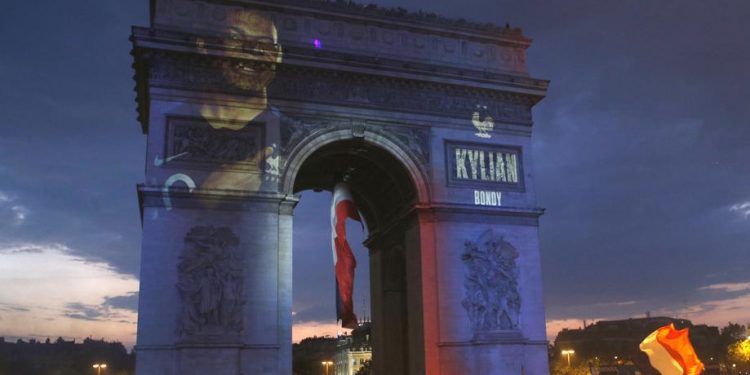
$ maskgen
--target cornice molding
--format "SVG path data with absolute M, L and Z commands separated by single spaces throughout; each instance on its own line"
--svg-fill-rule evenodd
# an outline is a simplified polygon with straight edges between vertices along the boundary
M 224 3 L 247 3 L 266 4 L 271 3 L 277 5 L 297 6 L 317 10 L 323 10 L 352 15 L 402 22 L 416 23 L 426 26 L 437 27 L 490 34 L 494 36 L 523 38 L 522 30 L 517 27 L 512 27 L 508 24 L 502 26 L 492 23 L 482 23 L 461 18 L 446 17 L 430 12 L 419 11 L 413 12 L 400 7 L 381 7 L 375 4 L 364 4 L 340 0 L 276 0 L 272 1 L 264 0 L 247 0 L 231 1 L 223 0 Z
M 418 11 L 409 11 L 401 7 L 382 7 L 375 4 L 364 4 L 343 0 L 201 0 L 202 4 L 232 7 L 239 7 L 275 11 L 280 11 L 286 14 L 313 14 L 317 17 L 334 17 L 342 19 L 365 20 L 369 23 L 383 25 L 390 25 L 447 33 L 452 32 L 467 35 L 474 35 L 478 38 L 512 41 L 528 46 L 532 42 L 530 38 L 524 36 L 521 29 L 517 27 L 512 27 L 507 21 L 503 26 L 490 22 L 484 23 L 461 18 L 447 17 L 432 12 Z M 158 18 L 157 13 L 162 12 L 168 7 L 173 0 L 151 0 L 151 19 L 153 23 Z
M 525 125 L 532 125 L 531 107 L 541 99 L 541 95 L 524 92 L 514 92 L 501 86 L 493 89 L 474 85 L 450 83 L 362 73 L 322 69 L 291 65 L 278 65 L 255 60 L 243 60 L 243 64 L 252 66 L 256 70 L 275 70 L 275 78 L 267 89 L 269 100 L 278 100 L 317 103 L 324 105 L 340 105 L 378 110 L 441 116 L 451 118 L 469 119 L 477 105 L 486 106 L 486 112 L 497 122 Z M 227 75 L 221 72 L 227 65 L 236 64 L 237 60 L 227 57 L 201 55 L 162 50 L 136 49 L 134 66 L 139 117 L 145 134 L 148 130 L 148 111 L 151 89 L 156 87 L 184 90 L 205 93 L 209 92 L 249 97 L 259 95 L 264 88 L 245 84 L 241 87 L 228 81 Z

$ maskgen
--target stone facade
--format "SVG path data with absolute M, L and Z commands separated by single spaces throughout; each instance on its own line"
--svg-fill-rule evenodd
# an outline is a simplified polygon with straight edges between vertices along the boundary
M 137 371 L 139 375 L 216 374 L 291 374 L 291 232 L 295 193 L 307 189 L 328 189 L 345 172 L 352 175 L 352 186 L 368 225 L 371 275 L 373 371 L 378 374 L 547 374 L 547 360 L 537 222 L 543 211 L 536 206 L 531 148 L 532 122 L 531 107 L 545 96 L 548 82 L 529 77 L 524 53 L 531 43 L 518 29 L 337 2 L 298 0 L 266 1 L 153 0 L 149 27 L 134 27 L 132 35 L 138 116 L 147 140 L 145 180 L 138 188 L 143 228 Z

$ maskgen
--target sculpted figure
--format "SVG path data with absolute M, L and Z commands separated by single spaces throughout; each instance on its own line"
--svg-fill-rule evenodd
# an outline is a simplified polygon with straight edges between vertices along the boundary
M 520 295 L 518 291 L 518 268 L 516 262 L 519 254 L 515 248 L 500 236 L 495 236 L 491 229 L 483 233 L 476 242 L 469 241 L 465 242 L 465 250 L 461 257 L 467 269 L 466 278 L 464 283 L 465 295 L 462 304 L 466 310 L 475 331 L 515 330 L 518 326 L 518 318 L 520 311 Z
M 242 329 L 241 312 L 241 303 L 242 277 L 238 253 L 239 241 L 229 228 L 195 227 L 186 235 L 185 248 L 178 264 L 178 282 L 177 287 L 183 307 L 178 323 L 177 333 L 184 336 L 201 333 L 216 334 L 236 332 Z

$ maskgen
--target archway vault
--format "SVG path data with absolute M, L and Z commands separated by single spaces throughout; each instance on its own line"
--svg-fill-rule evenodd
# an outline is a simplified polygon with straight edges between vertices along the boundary
M 283 191 L 294 193 L 304 190 L 331 190 L 335 182 L 340 180 L 344 174 L 349 174 L 355 197 L 361 201 L 360 208 L 364 216 L 370 233 L 375 233 L 389 222 L 407 213 L 414 206 L 427 203 L 429 199 L 424 167 L 410 151 L 386 135 L 367 131 L 354 135 L 352 129 L 329 129 L 311 135 L 301 141 L 298 146 L 290 152 L 282 178 Z

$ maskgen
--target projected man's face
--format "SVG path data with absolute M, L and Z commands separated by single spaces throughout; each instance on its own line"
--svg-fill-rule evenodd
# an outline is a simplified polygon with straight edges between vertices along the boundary
M 231 16 L 226 32 L 229 37 L 225 41 L 225 47 L 231 50 L 243 50 L 251 52 L 255 56 L 257 63 L 235 62 L 225 64 L 222 68 L 225 77 L 233 84 L 245 90 L 264 91 L 274 76 L 273 64 L 281 62 L 281 53 L 277 43 L 277 32 L 273 22 L 262 15 L 251 12 L 237 12 Z
M 227 100 L 227 96 L 219 95 L 209 97 L 199 108 L 201 117 L 214 129 L 221 129 L 213 133 L 209 132 L 206 137 L 220 139 L 219 132 L 238 131 L 244 128 L 266 110 L 268 106 L 266 89 L 275 76 L 275 64 L 281 63 L 281 49 L 277 42 L 277 31 L 273 22 L 262 13 L 246 10 L 235 10 L 227 14 L 226 26 L 222 31 L 223 46 L 222 50 L 230 55 L 240 53 L 244 56 L 253 55 L 249 58 L 239 59 L 225 59 L 220 67 L 223 78 L 230 86 L 241 91 L 241 100 Z M 217 189 L 251 191 L 258 191 L 263 181 L 277 182 L 279 174 L 279 158 L 274 145 L 250 152 L 241 159 L 226 162 L 211 172 L 196 184 L 191 176 L 181 173 L 175 174 L 168 179 L 163 190 L 165 206 L 169 211 L 172 207 L 168 189 L 175 183 L 181 181 L 185 183 L 191 192 L 198 186 L 202 189 Z M 200 54 L 208 54 L 210 48 L 204 39 L 198 39 L 195 44 Z M 244 173 L 236 173 L 240 169 L 245 169 Z M 184 152 L 181 156 L 190 152 Z
M 227 82 L 236 88 L 248 92 L 252 95 L 247 103 L 235 106 L 204 105 L 200 113 L 215 128 L 226 128 L 238 130 L 254 119 L 268 107 L 266 89 L 275 76 L 274 65 L 281 62 L 281 50 L 277 42 L 277 31 L 273 22 L 264 15 L 256 12 L 242 10 L 230 13 L 227 18 L 227 26 L 224 31 L 225 36 L 224 47 L 229 51 L 239 51 L 254 55 L 252 61 L 228 60 L 222 63 L 221 72 Z M 207 52 L 202 40 L 198 40 L 198 47 L 203 53 Z

